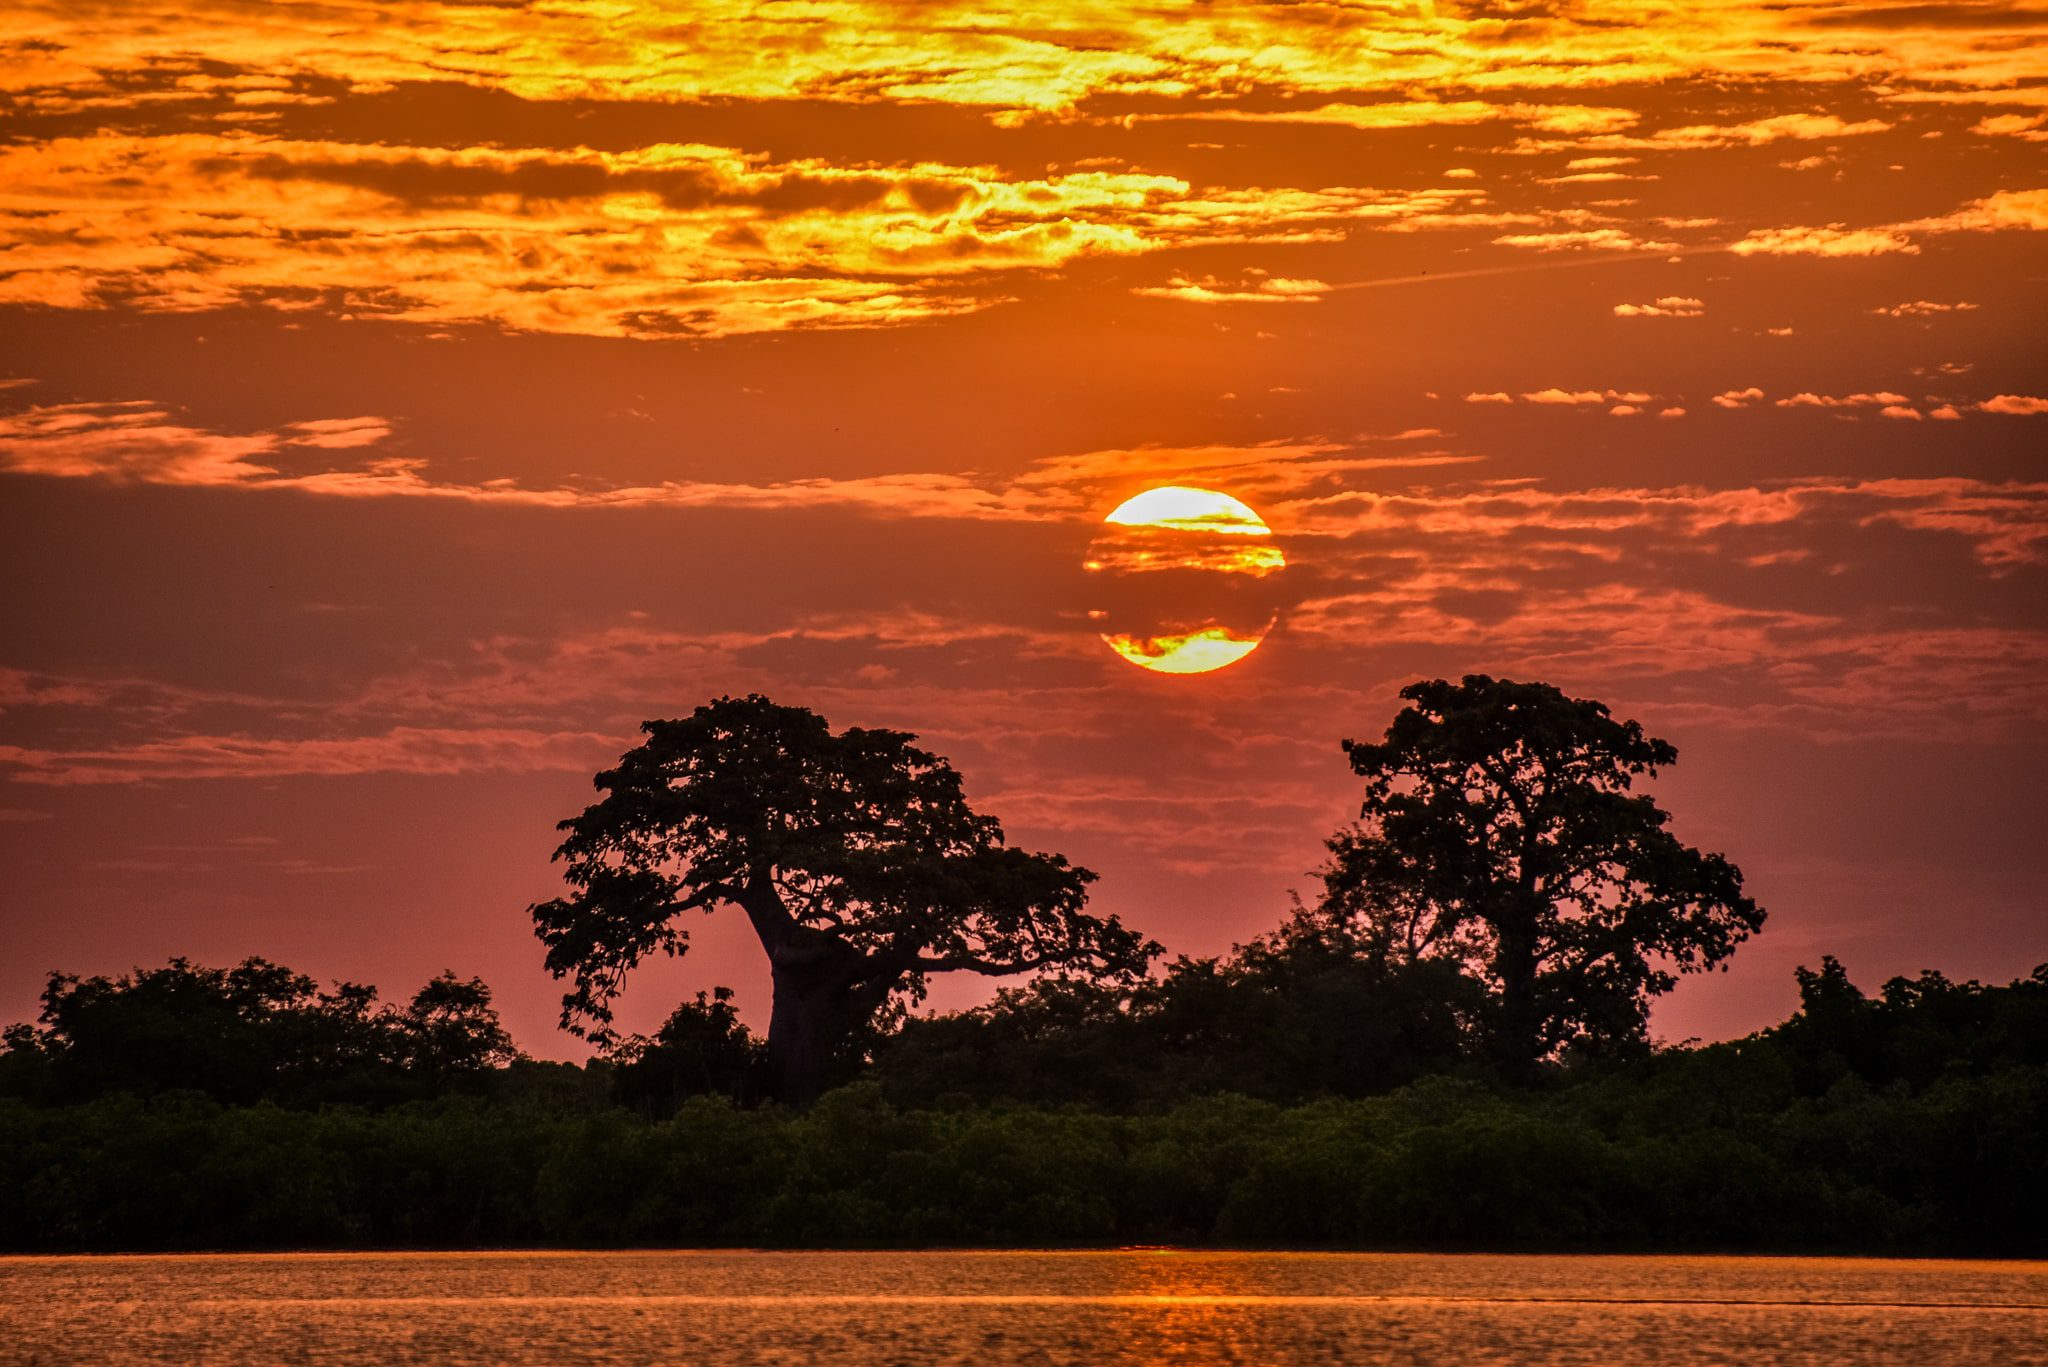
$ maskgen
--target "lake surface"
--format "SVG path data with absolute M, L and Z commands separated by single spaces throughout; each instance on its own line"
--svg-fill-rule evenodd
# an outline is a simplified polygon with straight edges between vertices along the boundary
M 966 1365 L 1081 1363 L 1444 1364 L 1866 1364 L 2048 1364 L 2048 1263 L 1731 1258 L 1281 1254 L 1131 1250 L 1106 1252 L 938 1253 L 751 1252 L 211 1255 L 0 1259 L 0 1363 L 580 1363 Z

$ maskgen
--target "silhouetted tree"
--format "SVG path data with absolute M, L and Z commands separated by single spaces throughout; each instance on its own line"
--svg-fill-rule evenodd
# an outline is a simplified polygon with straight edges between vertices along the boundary
M 954 970 L 1001 976 L 1050 967 L 1120 978 L 1140 975 L 1155 948 L 1116 922 L 1083 911 L 1090 874 L 1058 856 L 1007 849 L 998 822 L 970 810 L 954 769 L 900 732 L 853 728 L 834 734 L 820 716 L 757 696 L 717 699 L 684 719 L 648 721 L 645 741 L 594 780 L 604 798 L 561 826 L 570 895 L 531 908 L 550 972 L 575 982 L 564 998 L 563 1024 L 606 1044 L 613 1041 L 611 1005 L 627 973 L 651 952 L 681 955 L 688 945 L 680 914 L 734 906 L 745 913 L 769 961 L 774 989 L 768 1045 L 778 1099 L 807 1104 L 872 1031 L 925 995 L 929 974 Z
M 417 991 L 403 1016 L 403 1029 L 408 1038 L 408 1061 L 412 1067 L 436 1078 L 447 1079 L 504 1066 L 519 1057 L 508 1033 L 503 1029 L 492 1006 L 490 989 L 480 978 L 460 979 L 448 969 Z
M 44 990 L 39 1027 L 16 1025 L 5 1031 L 0 1086 L 14 1094 L 67 1103 L 123 1093 L 139 1096 L 193 1090 L 227 1103 L 391 1102 L 438 1090 L 517 1058 L 482 982 L 445 974 L 424 986 L 405 1010 L 379 1004 L 375 988 L 344 982 L 322 991 L 314 979 L 256 957 L 228 970 L 203 967 L 182 959 L 117 977 L 52 974 Z
M 619 1102 L 647 1114 L 668 1115 L 692 1096 L 722 1096 L 744 1106 L 768 1094 L 766 1046 L 740 1021 L 731 989 L 721 986 L 679 1005 L 653 1037 L 636 1037 L 622 1042 L 612 1053 L 616 1068 L 614 1094 Z
M 1842 964 L 1830 954 L 1818 970 L 1796 969 L 1801 1008 L 1791 1019 L 1765 1033 L 1776 1051 L 1788 1061 L 1800 1090 L 1817 1095 L 1852 1075 L 1878 1087 L 1904 1082 L 1921 1088 L 1948 1076 L 2009 1065 L 2048 1068 L 2048 963 L 2037 967 L 2030 977 L 1990 989 L 1975 981 L 1954 982 L 1935 970 L 1888 980 L 1872 998 L 1855 987 Z
M 1322 914 L 1388 954 L 1460 961 L 1485 982 L 1490 995 L 1488 1034 L 1498 1063 L 1517 1074 L 1566 1046 L 1598 1051 L 1641 1044 L 1650 998 L 1672 988 L 1678 974 L 1716 966 L 1763 923 L 1765 913 L 1743 893 L 1741 873 L 1725 858 L 1688 848 L 1667 831 L 1668 814 L 1631 788 L 1634 779 L 1676 762 L 1677 750 L 1594 701 L 1570 698 L 1553 686 L 1468 675 L 1459 683 L 1426 680 L 1403 689 L 1404 707 L 1379 743 L 1343 742 L 1354 769 L 1367 782 L 1360 823 L 1333 836 Z

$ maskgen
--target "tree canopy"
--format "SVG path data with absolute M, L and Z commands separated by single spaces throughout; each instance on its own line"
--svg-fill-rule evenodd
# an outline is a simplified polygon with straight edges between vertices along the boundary
M 341 981 L 323 990 L 313 978 L 256 957 L 225 970 L 178 960 L 116 977 L 52 974 L 42 994 L 40 1024 L 9 1027 L 5 1062 L 33 1089 L 62 1101 L 123 1092 L 144 1096 L 173 1091 L 197 1091 L 223 1101 L 390 1101 L 443 1088 L 510 1062 L 517 1056 L 482 981 L 445 973 L 425 984 L 406 1006 L 381 1004 L 375 987 Z
M 561 826 L 569 894 L 530 909 L 552 973 L 574 984 L 563 1000 L 563 1024 L 606 1044 L 617 1042 L 612 1007 L 628 973 L 648 955 L 686 952 L 683 913 L 735 908 L 746 915 L 770 963 L 774 993 L 767 1048 L 779 1098 L 807 1102 L 882 1023 L 924 997 L 931 974 L 952 971 L 1005 975 L 1048 969 L 1114 979 L 1140 976 L 1157 948 L 1115 920 L 1086 913 L 1086 888 L 1095 875 L 1057 856 L 1008 848 L 998 820 L 972 811 L 952 766 L 899 731 L 853 728 L 834 733 L 817 714 L 755 696 L 717 699 L 683 719 L 647 721 L 644 742 L 594 779 L 603 798 Z
M 1352 928 L 1379 953 L 1460 961 L 1485 982 L 1490 996 L 1487 1031 L 1498 1062 L 1518 1072 L 1563 1049 L 1608 1050 L 1642 1043 L 1650 999 L 1675 985 L 1676 975 L 1716 966 L 1764 922 L 1765 912 L 1743 893 L 1742 875 L 1725 857 L 1691 849 L 1668 832 L 1669 815 L 1632 784 L 1676 762 L 1677 750 L 1594 701 L 1572 698 L 1553 686 L 1468 675 L 1460 682 L 1422 681 L 1401 690 L 1407 703 L 1378 742 L 1344 741 L 1344 750 L 1366 786 L 1359 823 L 1333 837 L 1322 914 Z

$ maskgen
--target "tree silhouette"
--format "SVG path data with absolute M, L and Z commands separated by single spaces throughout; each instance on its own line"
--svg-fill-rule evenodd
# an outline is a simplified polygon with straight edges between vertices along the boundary
M 1668 814 L 1631 788 L 1634 779 L 1676 762 L 1677 751 L 1594 701 L 1570 698 L 1553 686 L 1467 675 L 1462 682 L 1422 681 L 1401 690 L 1407 702 L 1379 743 L 1343 742 L 1353 768 L 1367 782 L 1360 823 L 1332 837 L 1324 916 L 1356 927 L 1381 949 L 1407 956 L 1462 961 L 1489 989 L 1489 1046 L 1504 1069 L 1521 1074 L 1563 1047 L 1601 1051 L 1641 1045 L 1650 998 L 1674 987 L 1677 975 L 1718 965 L 1766 916 L 1742 891 L 1742 875 L 1726 858 L 1688 848 L 1667 831 Z
M 230 969 L 208 968 L 182 958 L 116 977 L 51 974 L 42 994 L 41 1026 L 12 1026 L 3 1037 L 17 1072 L 35 1074 L 34 1090 L 68 1103 L 119 1093 L 147 1096 L 169 1091 L 196 1091 L 230 1104 L 344 1102 L 381 1104 L 473 1083 L 518 1058 L 481 979 L 462 980 L 449 970 L 422 987 L 406 1008 L 380 1002 L 376 988 L 344 981 L 324 991 L 311 977 L 253 956 Z
M 509 1063 L 519 1056 L 508 1033 L 500 1025 L 488 987 L 480 978 L 460 979 L 449 969 L 422 986 L 400 1018 L 409 1044 L 407 1053 L 410 1066 L 436 1079 L 477 1074 Z
M 769 961 L 774 991 L 767 1047 L 778 1100 L 807 1104 L 875 1030 L 925 996 L 929 975 L 952 970 L 1004 976 L 1049 967 L 1112 979 L 1138 976 L 1157 949 L 1116 921 L 1083 911 L 1092 874 L 1057 856 L 1008 849 L 998 822 L 969 809 L 956 771 L 901 732 L 853 728 L 834 734 L 819 715 L 755 696 L 718 699 L 683 719 L 645 722 L 646 740 L 594 780 L 603 798 L 561 826 L 570 895 L 531 908 L 552 974 L 574 980 L 563 1000 L 563 1024 L 606 1045 L 616 1040 L 611 1007 L 627 973 L 650 953 L 683 954 L 688 934 L 676 922 L 683 912 L 735 907 L 745 913 Z

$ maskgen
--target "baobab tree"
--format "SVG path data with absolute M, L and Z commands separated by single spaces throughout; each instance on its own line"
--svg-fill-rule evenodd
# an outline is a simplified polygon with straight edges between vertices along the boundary
M 777 1099 L 799 1106 L 812 1100 L 876 1028 L 924 997 L 931 974 L 957 971 L 996 976 L 1051 970 L 1109 980 L 1135 980 L 1159 949 L 1116 921 L 1084 911 L 1092 873 L 1057 856 L 1008 848 L 999 822 L 968 807 L 958 773 L 903 732 L 854 728 L 835 733 L 816 713 L 753 696 L 713 700 L 686 718 L 645 722 L 645 741 L 594 780 L 603 798 L 561 825 L 569 895 L 530 908 L 550 972 L 574 984 L 563 1000 L 563 1025 L 607 1045 L 615 1041 L 612 1005 L 629 972 L 649 954 L 683 955 L 689 944 L 683 916 L 731 909 L 746 915 L 767 959 L 773 990 L 767 1049 Z

